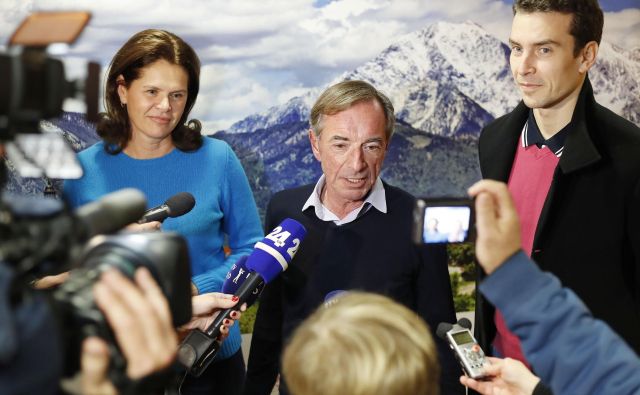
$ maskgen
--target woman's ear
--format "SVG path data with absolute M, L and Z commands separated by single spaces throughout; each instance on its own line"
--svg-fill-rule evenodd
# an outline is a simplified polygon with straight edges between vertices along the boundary
M 120 99 L 120 102 L 121 106 L 125 106 L 127 103 L 127 88 L 126 86 L 124 77 L 121 75 L 119 75 L 116 80 L 117 87 L 117 91 Z

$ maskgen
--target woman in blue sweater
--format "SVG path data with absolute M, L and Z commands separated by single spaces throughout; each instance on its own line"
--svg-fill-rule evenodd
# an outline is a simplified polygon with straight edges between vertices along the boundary
M 189 246 L 194 294 L 219 291 L 230 267 L 240 256 L 248 254 L 263 235 L 254 199 L 245 174 L 237 157 L 224 141 L 201 136 L 201 124 L 196 120 L 186 121 L 199 91 L 200 61 L 191 47 L 177 36 L 165 31 L 152 29 L 140 32 L 131 37 L 112 59 L 106 80 L 105 93 L 106 112 L 96 128 L 102 141 L 78 154 L 85 173 L 81 179 L 65 182 L 64 194 L 72 207 L 77 207 L 121 188 L 133 187 L 145 192 L 149 207 L 160 205 L 168 198 L 180 192 L 190 192 L 195 198 L 196 204 L 192 211 L 180 217 L 167 219 L 162 225 L 163 230 L 178 232 L 186 238 Z M 182 387 L 182 394 L 210 393 L 215 389 L 215 394 L 235 394 L 241 392 L 245 368 L 240 348 L 242 339 L 236 324 L 230 332 L 214 362 L 200 378 L 188 377 Z M 160 228 L 160 222 L 138 225 L 142 229 Z M 226 255 L 223 247 L 226 243 L 232 252 Z

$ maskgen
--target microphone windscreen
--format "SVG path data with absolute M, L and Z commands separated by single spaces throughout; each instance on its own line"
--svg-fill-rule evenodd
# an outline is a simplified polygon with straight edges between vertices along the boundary
M 112 233 L 121 229 L 125 226 L 135 222 L 145 213 L 146 205 L 146 199 L 143 193 L 136 189 L 128 188 L 116 191 L 108 194 L 97 201 L 81 206 L 74 211 L 75 216 L 85 225 L 87 238 L 100 234 L 105 234 Z
M 251 272 L 247 267 L 246 264 L 248 256 L 242 256 L 237 262 L 233 264 L 227 275 L 222 287 L 221 292 L 234 295 L 238 289 L 245 281 Z M 260 295 L 264 286 L 264 282 L 260 286 L 256 287 L 246 301 L 247 306 L 251 306 L 257 299 Z
M 436 332 L 436 334 L 439 338 L 444 339 L 446 339 L 446 333 L 452 329 L 453 325 L 449 323 L 443 322 L 438 325 Z
M 185 214 L 192 210 L 195 205 L 195 199 L 192 194 L 186 192 L 182 192 L 173 196 L 166 200 L 165 204 L 169 209 L 169 217 L 177 217 Z
M 470 320 L 466 318 L 462 318 L 457 321 L 457 325 L 458 325 L 464 328 L 471 330 L 472 326 L 472 324 Z
M 274 279 L 278 274 L 286 269 L 298 250 L 299 246 L 306 234 L 306 230 L 303 225 L 293 219 L 287 218 L 261 241 L 256 244 L 252 253 L 248 259 L 247 264 L 247 268 L 258 273 L 266 283 Z

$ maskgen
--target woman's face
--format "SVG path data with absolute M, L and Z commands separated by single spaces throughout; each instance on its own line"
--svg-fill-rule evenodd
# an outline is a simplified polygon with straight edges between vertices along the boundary
M 121 102 L 126 104 L 131 127 L 132 141 L 144 140 L 151 143 L 160 141 L 169 137 L 182 116 L 186 104 L 188 92 L 188 74 L 181 66 L 175 65 L 163 60 L 159 60 L 142 69 L 139 78 L 131 82 L 128 88 L 124 84 L 118 85 L 118 92 Z M 124 81 L 121 76 L 119 80 Z

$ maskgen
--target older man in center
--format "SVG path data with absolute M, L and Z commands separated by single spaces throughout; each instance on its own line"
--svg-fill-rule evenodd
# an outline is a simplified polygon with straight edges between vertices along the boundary
M 333 292 L 353 289 L 384 294 L 412 309 L 428 323 L 433 331 L 440 322 L 455 322 L 455 315 L 447 268 L 447 258 L 444 246 L 415 246 L 411 240 L 413 196 L 382 181 L 380 173 L 395 125 L 394 109 L 388 98 L 368 83 L 361 81 L 345 81 L 329 87 L 318 99 L 311 110 L 309 138 L 314 156 L 321 164 L 323 173 L 317 183 L 277 193 L 269 202 L 264 226 L 268 232 L 285 218 L 293 218 L 304 225 L 308 233 L 289 269 L 265 287 L 260 303 L 251 344 L 245 394 L 270 394 L 279 372 L 281 352 L 284 344 L 297 326 L 308 316 Z M 441 394 L 460 393 L 463 389 L 457 382 L 459 369 L 448 347 L 437 339 L 442 369 Z M 287 394 L 286 383 L 280 382 L 280 394 Z

